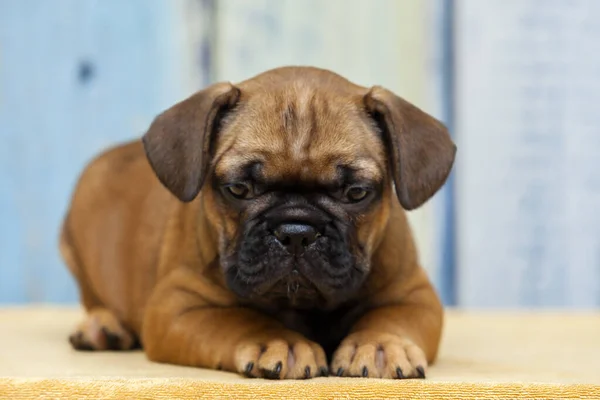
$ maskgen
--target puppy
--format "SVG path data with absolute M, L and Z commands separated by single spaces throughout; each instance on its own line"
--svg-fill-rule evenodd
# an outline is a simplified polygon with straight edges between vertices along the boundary
M 141 346 L 151 361 L 237 372 L 250 377 L 298 379 L 327 375 L 388 378 L 423 378 L 438 349 L 443 319 L 443 308 L 418 259 L 405 211 L 419 207 L 441 188 L 453 165 L 456 149 L 443 124 L 383 87 L 364 88 L 328 71 L 306 67 L 288 67 L 271 70 L 239 84 L 217 83 L 189 97 L 156 117 L 142 139 L 110 149 L 89 164 L 80 178 L 61 232 L 60 250 L 78 285 L 87 316 L 70 339 L 74 348 L 84 350 L 126 350 Z

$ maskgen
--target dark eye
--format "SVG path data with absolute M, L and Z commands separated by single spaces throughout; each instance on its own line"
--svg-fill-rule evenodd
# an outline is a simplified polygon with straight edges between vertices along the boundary
M 240 199 L 247 199 L 251 197 L 251 187 L 248 185 L 240 183 L 230 185 L 226 187 L 226 189 L 233 197 Z
M 345 197 L 351 202 L 358 202 L 366 198 L 369 193 L 370 192 L 366 189 L 362 187 L 351 187 L 346 190 Z

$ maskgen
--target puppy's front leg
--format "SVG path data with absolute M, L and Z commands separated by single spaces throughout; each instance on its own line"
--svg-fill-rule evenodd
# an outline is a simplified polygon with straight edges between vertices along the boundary
M 394 282 L 371 300 L 375 307 L 363 316 L 353 327 L 350 334 L 344 339 L 334 354 L 331 366 L 332 373 L 341 376 L 356 376 L 386 378 L 424 378 L 428 364 L 434 361 L 437 354 L 443 320 L 443 312 L 441 303 L 422 269 L 418 268 L 409 282 Z
M 153 293 L 146 310 L 142 336 L 144 350 L 149 358 L 154 361 L 182 365 L 225 370 L 244 374 L 250 377 L 261 377 L 269 379 L 296 379 L 309 378 L 328 374 L 326 355 L 320 345 L 308 340 L 298 333 L 286 329 L 278 322 L 254 310 L 237 306 L 226 299 L 227 295 L 204 285 L 190 274 L 175 270 L 171 275 L 161 282 Z

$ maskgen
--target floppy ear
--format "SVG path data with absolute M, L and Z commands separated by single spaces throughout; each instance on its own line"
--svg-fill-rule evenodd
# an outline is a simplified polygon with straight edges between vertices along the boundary
M 142 139 L 147 157 L 155 173 L 164 186 L 182 201 L 189 202 L 197 196 L 205 179 L 210 159 L 211 142 L 219 128 L 220 122 L 225 112 L 231 109 L 239 99 L 240 90 L 228 83 L 217 83 L 193 95 L 157 116 Z
M 384 137 L 388 150 L 397 196 L 404 209 L 411 210 L 420 206 L 436 193 L 447 179 L 455 159 L 456 147 L 452 141 L 446 128 L 442 123 L 388 90 L 375 85 L 363 98 L 365 107 L 377 123 Z

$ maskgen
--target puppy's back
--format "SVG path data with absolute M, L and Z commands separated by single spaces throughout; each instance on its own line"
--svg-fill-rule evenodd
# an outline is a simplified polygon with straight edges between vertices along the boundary
M 137 331 L 141 321 L 139 311 L 153 286 L 161 234 L 169 214 L 178 203 L 160 184 L 150 168 L 141 141 L 135 141 L 112 148 L 101 154 L 88 164 L 78 180 L 61 232 L 60 249 L 62 255 L 79 284 L 83 304 L 88 309 L 100 307 L 110 308 L 132 330 Z

